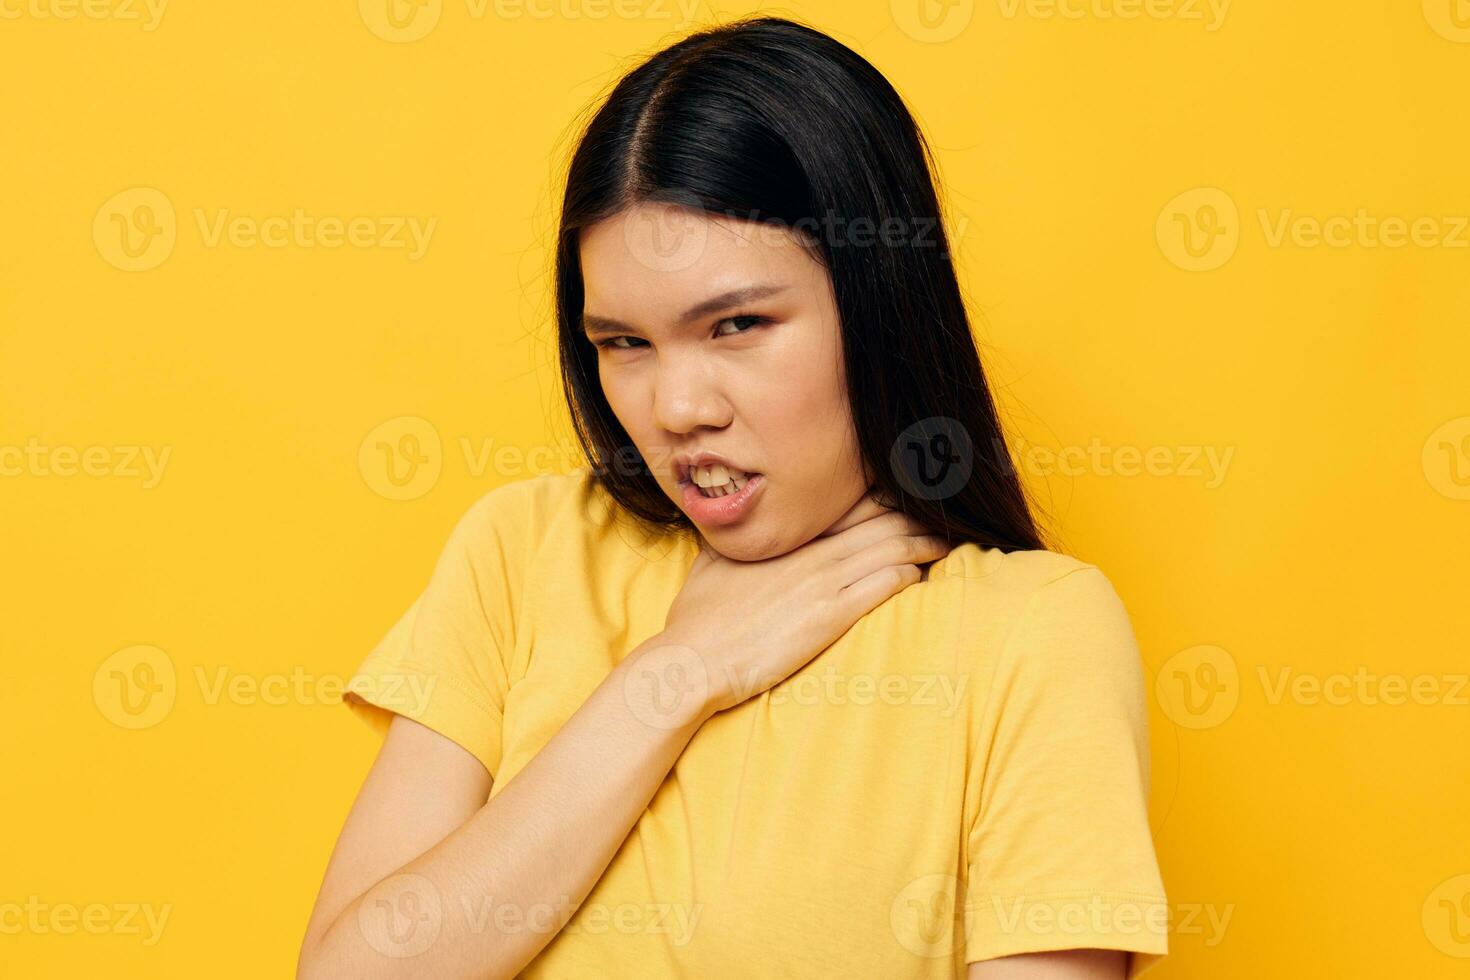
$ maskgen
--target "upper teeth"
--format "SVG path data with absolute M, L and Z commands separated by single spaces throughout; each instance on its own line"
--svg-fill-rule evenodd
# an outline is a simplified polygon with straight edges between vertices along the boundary
M 691 466 L 690 479 L 700 488 L 716 488 L 733 484 L 736 490 L 741 489 L 749 477 L 743 472 L 721 464 Z

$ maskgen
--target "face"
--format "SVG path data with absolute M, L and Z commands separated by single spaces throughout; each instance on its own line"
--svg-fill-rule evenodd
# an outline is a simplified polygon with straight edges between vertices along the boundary
M 788 229 L 657 203 L 644 202 L 583 230 L 579 247 L 585 294 L 583 325 L 598 348 L 599 379 L 606 398 L 667 496 L 690 517 L 707 545 L 726 557 L 747 562 L 777 556 L 835 529 L 869 487 L 847 401 L 839 319 L 828 273 Z M 676 453 L 717 452 L 746 474 L 758 474 L 746 503 L 732 521 L 711 515 L 706 502 L 688 500 L 673 462 Z

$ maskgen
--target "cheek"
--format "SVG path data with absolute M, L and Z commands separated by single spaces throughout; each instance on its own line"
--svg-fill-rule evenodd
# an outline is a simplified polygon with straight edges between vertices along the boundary
M 604 372 L 599 365 L 599 378 L 604 396 L 614 415 L 640 450 L 644 449 L 651 420 L 647 397 L 640 391 L 638 385 L 626 372 L 614 370 Z
M 843 467 L 842 461 L 854 452 L 856 442 L 841 367 L 835 352 L 825 345 L 810 345 L 809 349 L 784 351 L 768 363 L 766 377 L 760 388 L 764 396 L 754 408 L 760 420 L 758 424 L 771 461 L 792 474 L 822 475 L 824 480 Z
M 760 387 L 772 405 L 780 405 L 783 415 L 826 426 L 834 410 L 840 409 L 846 415 L 846 399 L 840 340 L 831 324 L 809 323 L 795 324 L 783 337 L 783 342 L 772 346 L 762 359 Z

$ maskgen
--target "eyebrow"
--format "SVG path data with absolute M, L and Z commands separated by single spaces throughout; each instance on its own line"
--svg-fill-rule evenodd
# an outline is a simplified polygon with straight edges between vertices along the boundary
M 706 299 L 685 311 L 678 319 L 682 325 L 711 314 L 744 303 L 771 296 L 784 291 L 790 287 L 785 284 L 760 284 L 729 291 Z M 632 328 L 618 320 L 584 312 L 582 318 L 582 330 L 590 337 L 605 334 L 617 334 L 635 332 Z

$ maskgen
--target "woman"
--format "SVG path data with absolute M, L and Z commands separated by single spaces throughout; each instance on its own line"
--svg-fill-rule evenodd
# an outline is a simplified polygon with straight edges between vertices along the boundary
M 621 80 L 586 129 L 568 171 L 556 264 L 562 375 L 589 469 L 513 482 L 489 492 L 458 522 L 425 590 L 351 679 L 349 701 L 387 733 L 334 851 L 302 947 L 302 977 L 859 977 L 1122 978 L 1166 952 L 1166 902 L 1147 823 L 1148 746 L 1141 663 L 1124 605 L 1098 568 L 1044 548 L 1008 458 L 949 257 L 923 139 L 897 94 L 872 66 L 830 37 L 782 19 L 755 19 L 694 35 L 659 53 Z

